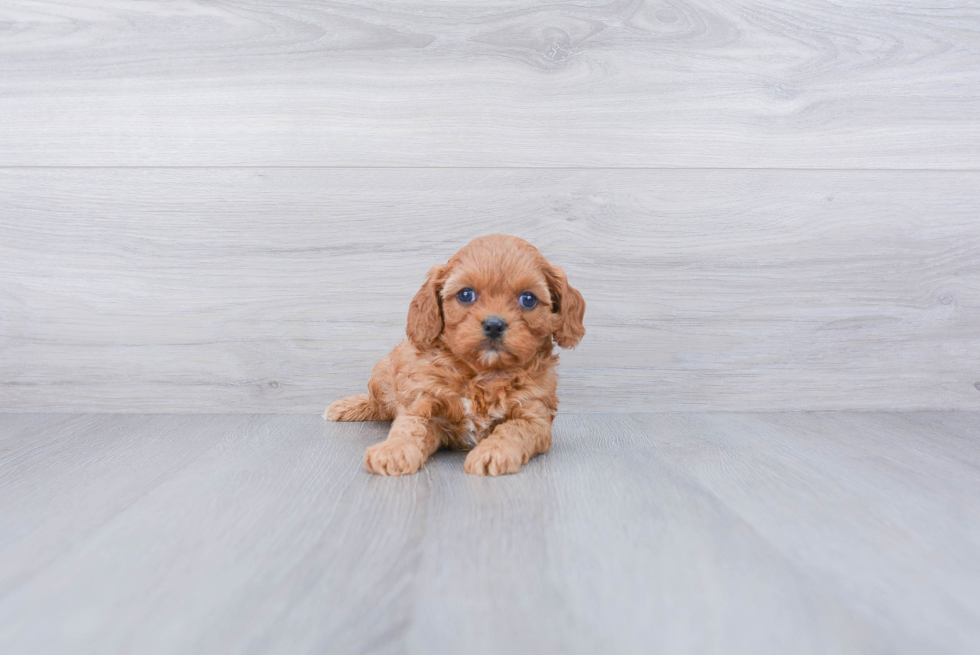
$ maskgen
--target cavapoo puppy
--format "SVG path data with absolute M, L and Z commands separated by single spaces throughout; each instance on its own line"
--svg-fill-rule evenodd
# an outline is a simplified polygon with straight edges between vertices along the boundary
M 408 338 L 375 365 L 368 384 L 369 393 L 343 398 L 330 405 L 323 416 L 332 421 L 393 420 L 387 440 L 368 449 L 364 457 L 367 470 L 382 475 L 414 474 L 440 446 L 472 451 L 465 458 L 464 471 L 477 475 L 515 474 L 530 458 L 551 448 L 551 424 L 558 408 L 555 344 L 567 349 L 576 346 L 585 334 L 583 319 L 585 303 L 581 294 L 569 285 L 563 271 L 546 260 L 534 246 L 516 237 L 495 234 L 476 238 L 450 258 L 447 264 L 433 267 L 410 305 L 406 331 Z

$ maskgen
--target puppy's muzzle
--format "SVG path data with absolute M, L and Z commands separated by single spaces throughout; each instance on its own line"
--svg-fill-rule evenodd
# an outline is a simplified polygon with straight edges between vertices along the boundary
M 499 316 L 489 316 L 482 321 L 482 328 L 485 335 L 491 339 L 499 339 L 502 337 L 508 326 L 507 322 Z

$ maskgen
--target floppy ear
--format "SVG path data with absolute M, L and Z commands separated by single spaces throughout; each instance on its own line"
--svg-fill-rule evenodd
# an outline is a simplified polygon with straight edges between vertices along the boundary
M 580 292 L 569 285 L 565 274 L 560 267 L 550 265 L 544 270 L 552 300 L 552 310 L 555 315 L 555 329 L 553 334 L 555 342 L 562 348 L 572 348 L 580 342 L 585 333 L 583 322 L 585 307 L 585 302 Z
M 443 329 L 443 322 L 441 304 L 439 293 L 441 291 L 443 267 L 438 265 L 430 269 L 425 282 L 415 296 L 410 305 L 407 322 L 406 333 L 411 342 L 418 348 L 426 348 L 432 345 Z

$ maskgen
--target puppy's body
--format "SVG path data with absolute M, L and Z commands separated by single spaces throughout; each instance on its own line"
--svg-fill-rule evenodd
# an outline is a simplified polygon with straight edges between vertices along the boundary
M 554 418 L 557 408 L 555 367 L 558 357 L 544 349 L 531 365 L 524 368 L 477 373 L 462 367 L 453 354 L 440 346 L 421 351 L 406 339 L 377 364 L 368 383 L 369 393 L 343 399 L 331 405 L 326 418 L 339 421 L 393 420 L 401 407 L 405 414 L 433 417 L 440 446 L 461 450 L 469 450 L 475 447 L 499 425 L 526 406 L 546 408 L 549 421 Z
M 469 473 L 495 475 L 515 472 L 530 458 L 551 448 L 551 423 L 557 410 L 554 342 L 564 347 L 575 346 L 584 334 L 582 319 L 585 305 L 580 294 L 568 284 L 561 269 L 551 266 L 532 245 L 514 237 L 492 235 L 475 239 L 442 266 L 434 267 L 410 306 L 407 331 L 409 337 L 376 365 L 368 384 L 369 393 L 338 400 L 327 409 L 326 418 L 343 421 L 393 420 L 388 439 L 366 451 L 366 468 L 383 476 L 416 472 L 439 446 L 470 450 L 463 468 Z

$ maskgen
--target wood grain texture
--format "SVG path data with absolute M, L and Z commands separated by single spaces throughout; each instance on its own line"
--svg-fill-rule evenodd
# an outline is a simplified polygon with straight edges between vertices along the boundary
M 0 648 L 5 654 L 38 653 L 459 653 L 713 653 L 762 655 L 791 653 L 969 653 L 980 636 L 980 522 L 974 500 L 980 490 L 980 413 L 872 414 L 742 414 L 560 415 L 553 450 L 514 476 L 488 480 L 462 474 L 462 453 L 438 453 L 419 475 L 391 480 L 369 475 L 360 467 L 363 450 L 384 435 L 384 424 L 332 424 L 309 416 L 64 416 L 0 417 L 0 429 L 37 427 L 22 439 L 40 446 L 0 460 L 0 513 L 33 519 L 0 539 L 0 560 L 61 540 L 68 546 L 28 577 L 4 578 L 0 585 Z M 114 492 L 127 461 L 143 471 L 156 444 L 136 448 L 136 442 L 171 443 L 179 459 L 128 503 Z M 107 462 L 80 476 L 79 460 Z
M 286 1 L 158 2 L 6 0 L 0 8 L 0 165 L 162 165 L 746 167 L 977 169 L 980 159 L 980 6 L 972 2 L 831 3 L 820 0 L 765 0 L 605 2 L 308 2 Z
M 8 411 L 321 412 L 330 399 L 362 391 L 373 364 L 402 338 L 408 304 L 427 270 L 476 235 L 499 231 L 526 237 L 564 268 L 588 301 L 587 336 L 578 349 L 563 355 L 560 390 L 564 410 L 975 409 L 980 407 L 980 172 L 685 171 L 214 169 L 7 170 L 0 172 L 0 194 L 6 206 L 0 225 L 0 407 Z
M 980 638 L 980 568 L 974 560 L 980 551 L 980 507 L 970 499 L 980 496 L 980 470 L 976 463 L 980 440 L 976 413 L 961 415 L 955 428 L 933 424 L 944 415 L 846 414 L 787 413 L 771 415 L 660 415 L 655 418 L 637 417 L 651 441 L 715 495 L 820 589 L 881 631 L 902 623 L 901 645 L 888 648 L 924 652 L 971 652 Z M 944 648 L 934 643 L 938 634 L 944 634 Z M 951 453 L 945 446 L 951 442 L 962 446 Z
M 3 498 L 0 526 L 0 589 L 7 589 L 29 579 L 50 562 L 54 561 L 170 476 L 216 443 L 226 431 L 243 430 L 257 420 L 244 416 L 179 416 L 47 415 L 25 414 L 28 425 L 14 425 L 18 420 L 10 415 L 0 415 L 0 494 Z

